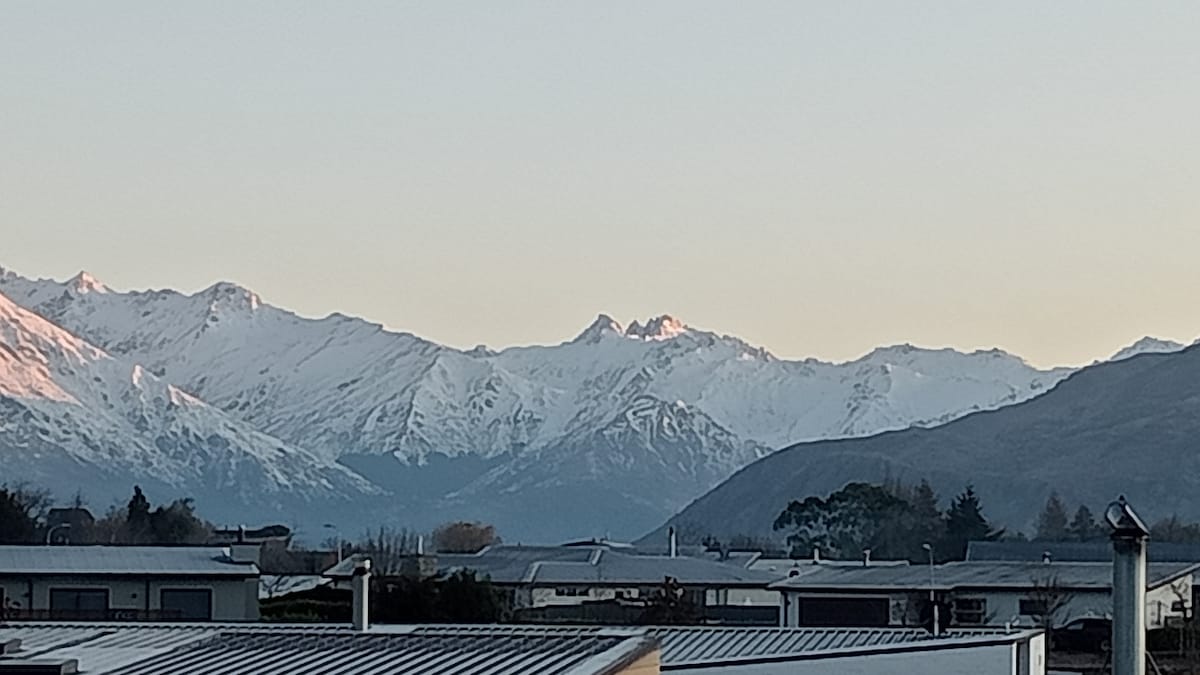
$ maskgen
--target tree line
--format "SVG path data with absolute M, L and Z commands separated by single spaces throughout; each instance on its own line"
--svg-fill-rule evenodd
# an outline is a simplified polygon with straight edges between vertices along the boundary
M 773 529 L 787 533 L 787 540 L 792 558 L 810 557 L 816 548 L 824 556 L 836 559 L 853 559 L 868 554 L 877 559 L 925 561 L 931 556 L 938 561 L 959 560 L 964 559 L 968 542 L 975 540 L 994 540 L 1004 536 L 1004 530 L 996 527 L 986 517 L 979 497 L 970 485 L 952 499 L 947 509 L 940 509 L 938 496 L 925 480 L 913 487 L 894 482 L 879 485 L 859 482 L 849 484 L 825 498 L 814 496 L 790 502 L 774 521 Z
M 78 493 L 70 503 L 53 513 L 55 505 L 48 492 L 21 484 L 0 486 L 0 544 L 38 544 L 67 541 L 78 544 L 177 545 L 206 543 L 211 537 L 215 527 L 196 515 L 193 500 L 182 498 L 154 507 L 139 486 L 134 485 L 132 496 L 124 506 L 112 506 L 102 518 L 95 519 Z
M 1069 508 L 1056 491 L 1052 491 L 1039 515 L 1033 540 L 1051 542 L 1082 542 L 1105 541 L 1109 538 L 1109 529 L 1094 516 L 1092 511 L 1084 503 L 1078 506 L 1072 516 L 1068 517 Z M 1151 541 L 1178 543 L 1200 543 L 1200 523 L 1186 521 L 1174 514 L 1154 522 L 1150 527 L 1150 537 Z

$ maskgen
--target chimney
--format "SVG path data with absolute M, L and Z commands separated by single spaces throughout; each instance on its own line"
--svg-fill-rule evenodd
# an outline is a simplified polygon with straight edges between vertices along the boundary
M 674 527 L 673 526 L 669 528 L 669 555 L 672 559 L 677 557 L 677 535 Z
M 820 551 L 819 547 L 814 546 L 812 560 L 812 564 L 820 564 L 821 560 Z
M 1051 552 L 1048 550 L 1043 552 L 1042 556 L 1042 560 L 1043 564 L 1052 564 L 1053 560 Z
M 1112 597 L 1113 601 L 1112 637 L 1112 674 L 1117 675 L 1144 675 L 1146 659 L 1146 546 L 1149 530 L 1121 495 L 1118 501 L 1111 503 L 1104 515 L 1112 529 L 1113 563 Z
M 369 628 L 369 590 L 371 561 L 367 558 L 357 562 L 353 570 L 352 585 L 353 598 L 352 605 L 352 624 L 355 631 L 364 632 Z
M 418 556 L 424 555 L 424 535 L 418 535 L 417 544 L 417 550 L 416 552 Z
M 863 567 L 870 567 L 871 557 L 871 549 L 867 548 L 863 550 Z

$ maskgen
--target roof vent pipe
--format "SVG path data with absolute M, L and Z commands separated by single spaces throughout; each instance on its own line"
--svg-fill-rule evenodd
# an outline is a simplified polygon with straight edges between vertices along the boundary
M 673 526 L 669 528 L 669 557 L 673 558 L 677 557 L 677 536 L 675 528 Z
M 813 550 L 812 563 L 815 564 L 820 564 L 821 560 L 820 551 L 819 547 L 814 546 Z
M 417 544 L 417 555 L 424 555 L 424 535 L 418 535 Z
M 1053 560 L 1051 552 L 1048 550 L 1043 552 L 1042 556 L 1042 560 L 1043 564 L 1051 564 Z
M 871 558 L 871 549 L 867 548 L 863 550 L 863 566 L 866 567 L 870 566 Z
M 352 614 L 352 624 L 355 631 L 364 632 L 369 628 L 369 590 L 371 561 L 367 559 L 359 560 L 355 565 L 351 582 L 353 595 Z

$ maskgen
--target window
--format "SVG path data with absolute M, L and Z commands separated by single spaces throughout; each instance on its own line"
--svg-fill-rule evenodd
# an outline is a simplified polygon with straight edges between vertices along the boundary
M 109 606 L 109 589 L 75 589 L 51 588 L 50 593 L 50 608 L 51 614 L 74 619 L 93 619 L 102 620 L 107 617 Z
M 589 589 L 584 587 L 559 587 L 555 589 L 555 596 L 572 597 L 589 596 Z
M 212 591 L 208 589 L 163 589 L 160 593 L 160 606 L 164 613 L 170 613 L 166 618 L 194 621 L 207 621 L 212 619 Z
M 980 625 L 985 623 L 986 619 L 986 600 L 982 598 L 956 598 L 953 602 L 953 613 L 954 623 L 961 625 Z
M 1041 616 L 1047 613 L 1047 608 L 1046 603 L 1043 599 L 1031 598 L 1026 598 L 1019 601 L 1019 614 L 1026 616 Z
M 845 598 L 802 597 L 798 599 L 799 626 L 826 626 L 879 627 L 888 626 L 890 622 L 890 607 L 888 598 Z

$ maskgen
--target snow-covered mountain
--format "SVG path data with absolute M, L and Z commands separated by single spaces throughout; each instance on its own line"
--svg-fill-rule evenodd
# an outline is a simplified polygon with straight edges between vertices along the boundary
M 345 468 L 262 433 L 147 372 L 141 365 L 112 355 L 23 308 L 0 293 L 0 445 L 5 479 L 19 478 L 62 489 L 77 488 L 104 505 L 112 499 L 127 498 L 135 481 L 165 496 L 183 492 L 212 500 L 206 504 L 210 513 L 236 515 L 237 511 L 221 508 L 229 500 L 284 517 L 312 502 L 348 502 L 381 494 L 381 490 Z
M 190 295 L 173 291 L 115 292 L 84 272 L 65 282 L 31 279 L 0 270 L 0 293 L 125 362 L 142 364 L 147 371 L 250 428 L 280 440 L 322 467 L 346 466 L 387 492 L 391 506 L 409 525 L 422 526 L 454 516 L 493 520 L 508 536 L 544 539 L 602 533 L 629 535 L 650 527 L 738 469 L 779 447 L 801 441 L 869 435 L 885 430 L 942 423 L 968 413 L 1025 400 L 1053 387 L 1069 370 L 1041 371 L 1002 351 L 961 352 L 904 345 L 882 348 L 852 362 L 788 361 L 731 337 L 693 328 L 668 315 L 624 326 L 602 314 L 575 339 L 559 345 L 461 351 L 340 314 L 310 320 L 262 302 L 254 292 L 225 282 Z
M 1120 350 L 1110 357 L 1108 361 L 1120 361 L 1143 353 L 1170 353 L 1177 352 L 1185 348 L 1184 344 L 1170 340 L 1164 340 L 1148 336 L 1142 338 L 1133 344 Z

